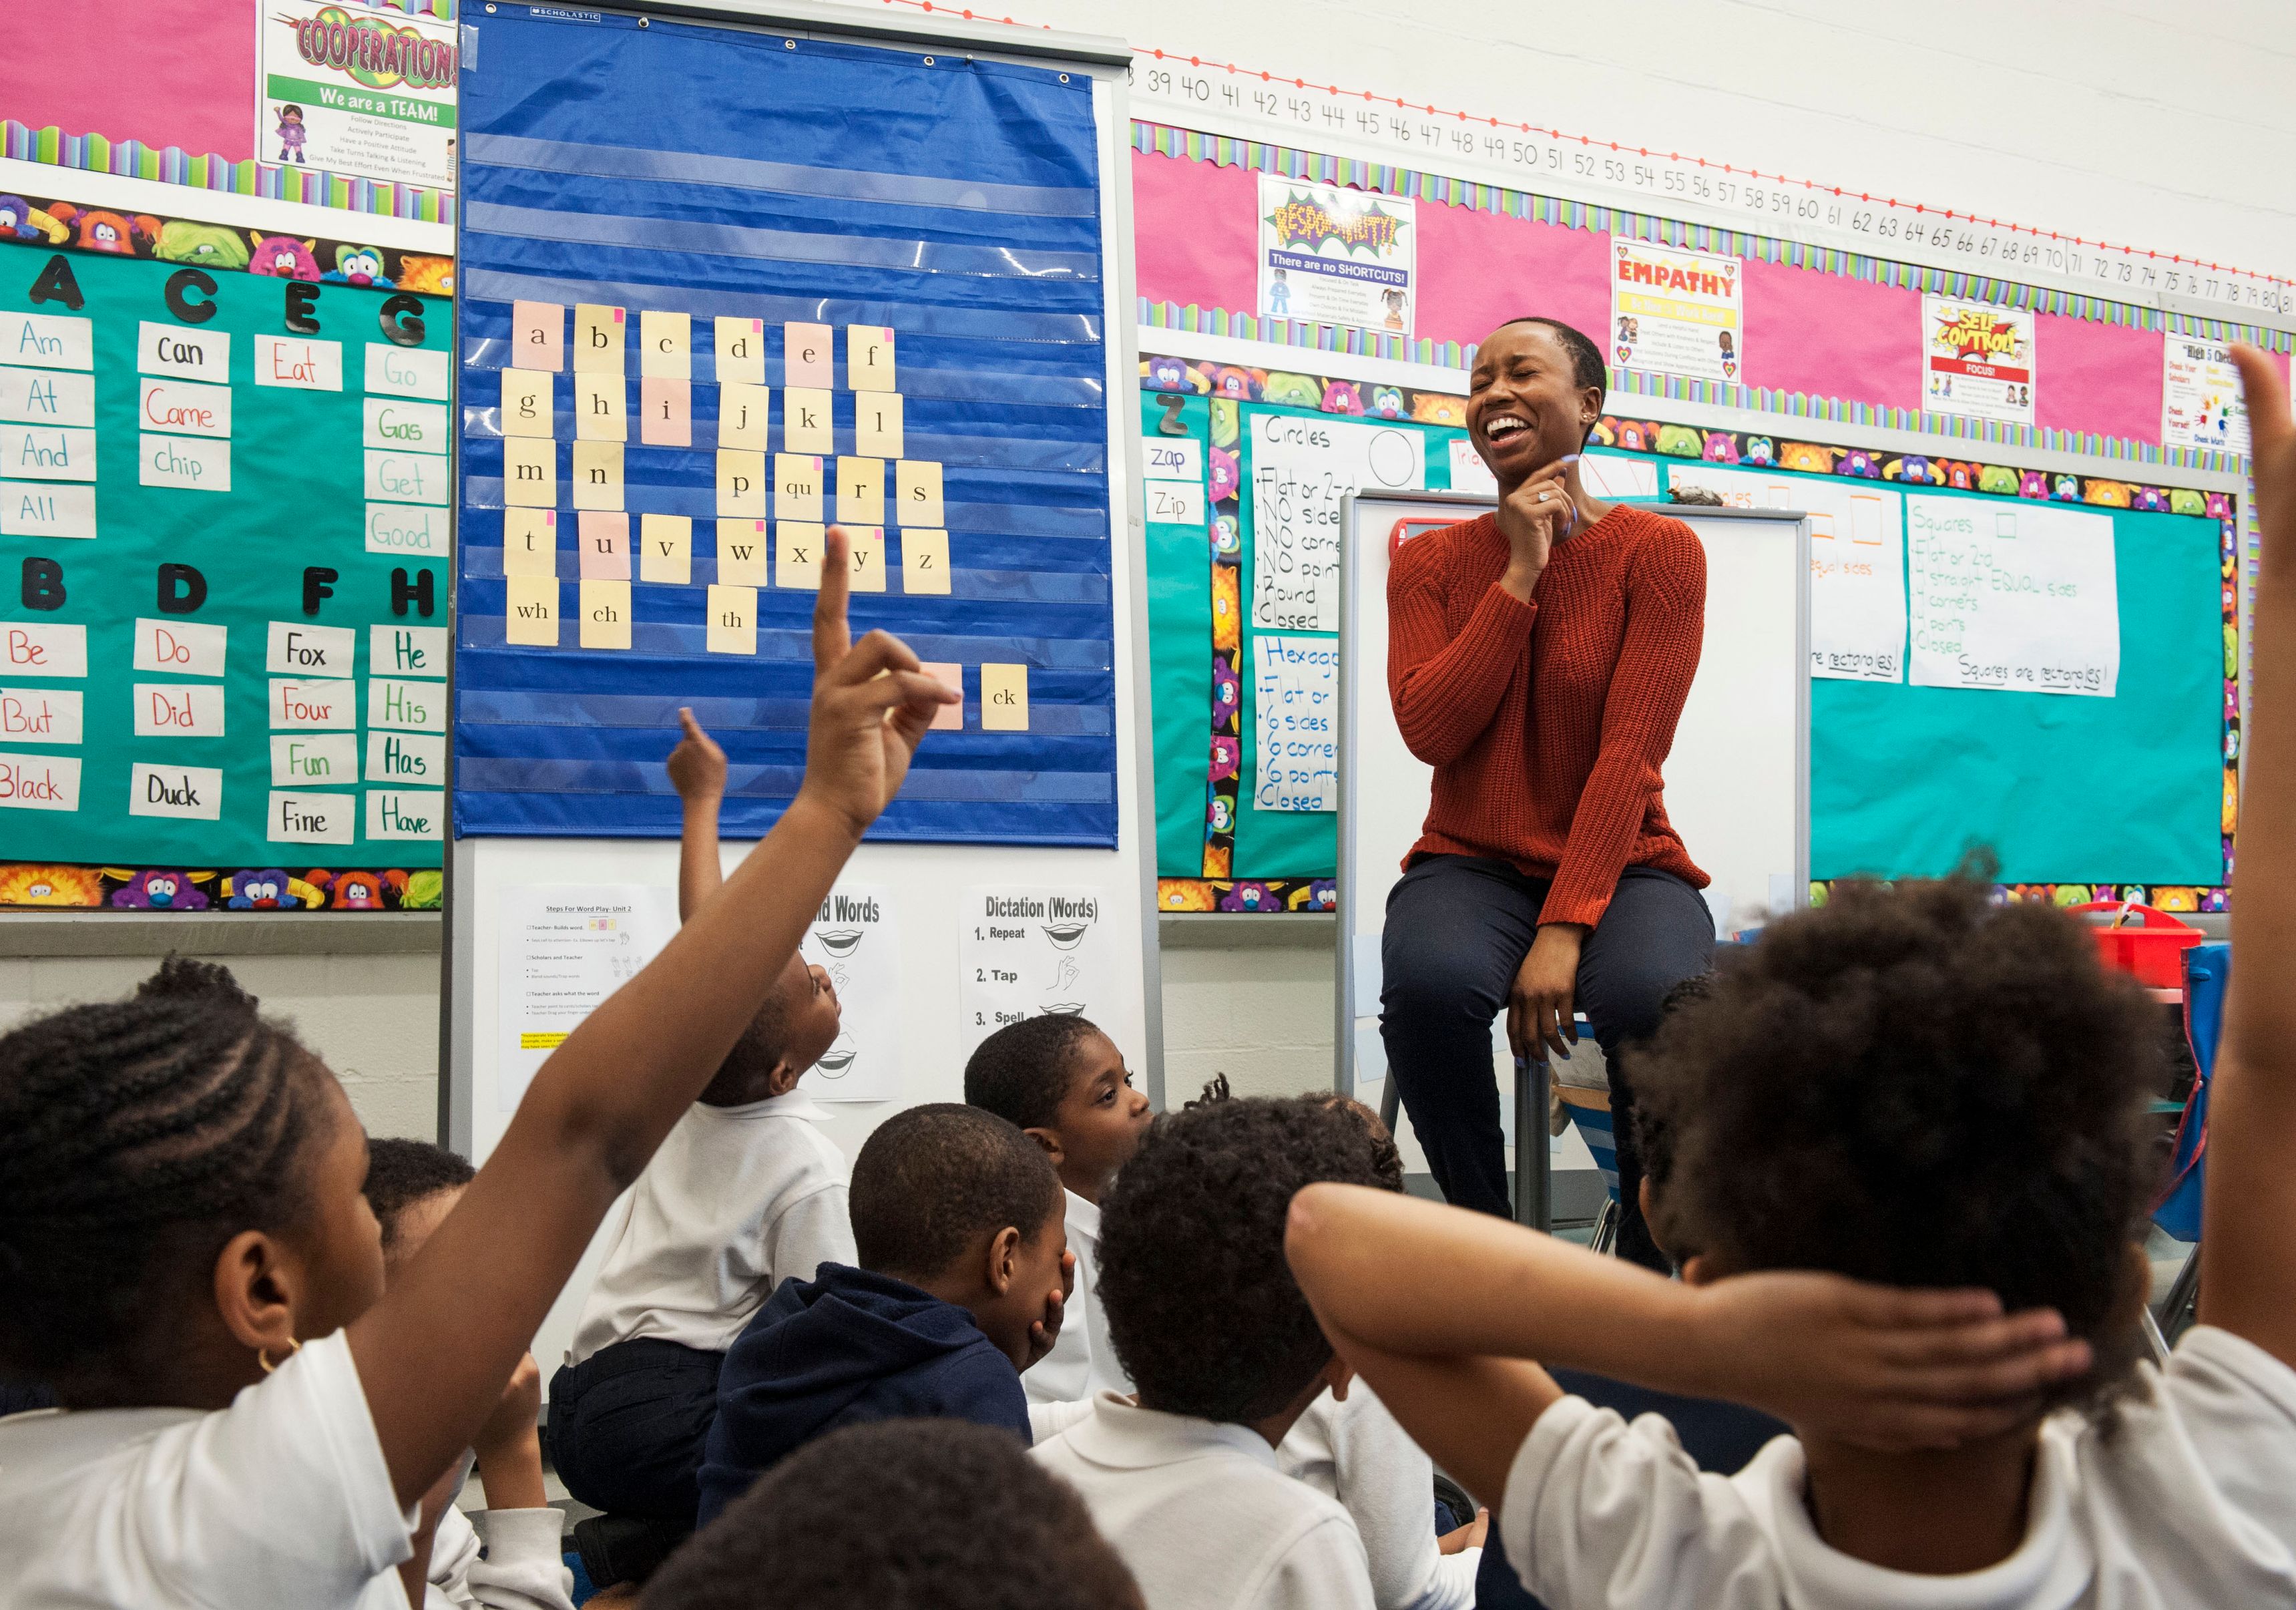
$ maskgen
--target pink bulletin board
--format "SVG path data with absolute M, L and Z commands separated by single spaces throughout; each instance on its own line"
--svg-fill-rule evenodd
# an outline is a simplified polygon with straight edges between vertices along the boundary
M 34 129 L 54 126 L 75 135 L 98 131 L 112 140 L 219 154 L 233 163 L 253 157 L 250 116 L 255 82 L 253 11 L 247 4 L 217 4 L 215 0 L 25 0 L 39 15 L 37 47 L 0 50 L 0 114 Z
M 215 191 L 443 224 L 454 223 L 454 196 L 447 191 L 270 162 L 254 144 L 258 7 L 248 0 L 10 0 L 9 24 L 20 36 L 34 30 L 15 13 L 37 14 L 37 37 L 29 49 L 12 36 L 0 50 L 0 155 L 17 160 Z M 457 0 L 338 0 L 348 12 L 453 21 Z
M 2004 446 L 2051 448 L 2110 459 L 2233 470 L 2227 456 L 2161 448 L 2162 341 L 2169 333 L 2258 341 L 2286 361 L 2294 339 L 2284 332 L 1823 247 L 1745 231 L 1702 226 L 1324 153 L 1136 121 L 1134 173 L 1142 324 L 1464 369 L 1480 338 L 1503 318 L 1536 310 L 1599 333 L 1609 319 L 1609 234 L 1738 255 L 1745 260 L 1742 383 L 1726 384 L 1635 372 L 1613 377 L 1613 407 L 1646 395 Z M 1257 316 L 1252 227 L 1259 172 L 1415 198 L 1420 234 L 1416 326 L 1409 338 Z M 2030 427 L 1931 414 L 1921 409 L 1920 316 L 1924 291 L 2031 308 L 2037 313 L 2037 422 Z

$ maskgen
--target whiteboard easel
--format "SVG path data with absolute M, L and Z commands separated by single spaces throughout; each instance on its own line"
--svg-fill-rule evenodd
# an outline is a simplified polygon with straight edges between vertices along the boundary
M 1666 505 L 1699 537 L 1709 556 L 1705 634 L 1701 660 L 1664 772 L 1666 809 L 1694 861 L 1714 880 L 1707 893 L 1720 933 L 1733 932 L 1774 910 L 1806 903 L 1808 885 L 1808 519 L 1800 512 Z M 1408 750 L 1395 722 L 1387 687 L 1389 537 L 1401 520 L 1459 522 L 1490 510 L 1491 499 L 1469 493 L 1355 493 L 1342 505 L 1339 756 L 1339 899 L 1335 1089 L 1376 1105 L 1387 1074 L 1378 1019 L 1385 904 L 1406 850 L 1421 835 L 1433 771 Z M 1515 1078 L 1501 1019 L 1493 1025 L 1493 1072 L 1504 1092 Z

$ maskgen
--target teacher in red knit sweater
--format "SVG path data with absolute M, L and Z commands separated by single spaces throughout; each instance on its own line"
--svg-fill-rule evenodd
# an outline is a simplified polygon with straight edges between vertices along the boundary
M 1497 512 L 1415 538 L 1398 552 L 1390 576 L 1390 691 L 1402 736 L 1435 771 L 1425 826 L 1389 899 L 1383 941 L 1382 1033 L 1390 1067 L 1439 1186 L 1452 1203 L 1505 1215 L 1509 1210 L 1498 1095 L 1489 1055 L 1490 1024 L 1503 1006 L 1515 1055 L 1569 1056 L 1582 1009 L 1610 1065 L 1621 1189 L 1620 1254 L 1663 1268 L 1639 1212 L 1640 1167 L 1617 1049 L 1652 1029 L 1670 988 L 1709 969 L 1715 931 L 1697 868 L 1663 809 L 1661 769 L 1700 658 L 1705 587 L 1703 547 L 1682 522 L 1588 495 L 1576 461 L 1606 396 L 1604 358 L 1587 335 L 1558 321 L 1523 317 L 1501 325 L 1479 347 L 1466 415 L 1472 441 L 1500 485 Z

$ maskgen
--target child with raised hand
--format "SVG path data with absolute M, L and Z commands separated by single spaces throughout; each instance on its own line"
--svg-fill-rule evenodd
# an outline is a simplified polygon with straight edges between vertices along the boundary
M 530 1357 L 521 1358 L 499 1405 L 472 1442 L 478 1472 L 489 1504 L 472 1524 L 455 1503 L 465 1473 L 458 1461 L 424 1497 L 412 1557 L 399 1567 L 410 1604 L 426 1610 L 572 1610 L 572 1574 L 562 1563 L 562 1515 L 547 1505 L 537 1423 L 540 1400 L 539 1373 Z M 467 1160 L 435 1144 L 404 1138 L 370 1139 L 367 1175 L 362 1189 L 380 1227 L 386 1285 L 427 1241 L 475 1175 Z
M 646 969 L 594 1010 L 540 1070 L 486 1166 L 386 1292 L 378 1224 L 362 1193 L 367 1142 L 335 1076 L 290 1032 L 175 967 L 128 1000 L 70 1008 L 0 1036 L 0 1376 L 52 1383 L 66 1409 L 0 1422 L 0 1605 L 230 1604 L 236 1610 L 404 1610 L 397 1565 L 409 1557 L 418 1501 L 472 1443 L 605 1212 L 718 1070 L 783 972 L 844 862 L 897 789 L 937 709 L 953 697 L 902 644 L 879 632 L 853 644 L 845 620 L 849 541 L 832 528 L 814 623 L 815 680 L 804 783 L 768 836 Z
M 701 1476 L 700 1521 L 706 1525 L 765 1472 L 805 1442 L 844 1425 L 897 1417 L 957 1417 L 1013 1432 L 1025 1446 L 1032 1433 L 1020 1374 L 1045 1355 L 1060 1327 L 1074 1263 L 1065 1249 L 1058 1180 L 1040 1147 L 1008 1122 L 965 1105 L 931 1103 L 896 1113 L 869 1136 L 855 1164 L 850 1202 L 858 1268 L 826 1262 L 814 1280 L 783 1284 L 728 1351 Z
M 1210 1100 L 1159 1118 L 1109 1190 L 1104 1206 L 1099 1291 L 1112 1342 L 1137 1391 L 1136 1402 L 1105 1392 L 1093 1400 L 1088 1416 L 1035 1449 L 1036 1458 L 1075 1486 L 1157 1610 L 1373 1610 L 1365 1545 L 1349 1512 L 1335 1498 L 1283 1473 L 1277 1450 L 1311 1402 L 1349 1377 L 1283 1264 L 1285 1208 L 1297 1192 L 1317 1179 L 1382 1184 L 1377 1152 L 1368 1130 L 1324 1097 Z M 1431 1484 L 1421 1515 L 1431 1529 Z
M 1045 1014 L 1004 1026 L 984 1039 L 965 1065 L 965 1101 L 1014 1123 L 1045 1148 L 1062 1180 L 1068 1248 L 1075 1259 L 1075 1285 L 1051 1352 L 1027 1372 L 1022 1381 L 1031 1405 L 1078 1402 L 1105 1390 L 1128 1395 L 1132 1389 L 1107 1335 L 1104 1319 L 1093 1298 L 1102 1195 L 1136 1148 L 1152 1114 L 1147 1097 L 1135 1089 L 1119 1050 L 1096 1026 L 1078 1014 Z
M 2238 965 L 2216 1078 L 2199 1318 L 2163 1369 L 2144 1361 L 2138 1329 L 2148 1271 L 2136 1242 L 2159 1171 L 2144 1111 L 2161 1070 L 2151 1015 L 2134 987 L 2103 973 L 2088 935 L 2059 912 L 1992 904 L 1975 880 L 1837 890 L 1829 906 L 1776 923 L 1662 1028 L 1640 1067 L 1676 1147 L 1660 1231 L 1692 1255 L 1678 1286 L 1496 1222 L 1365 1192 L 1305 1191 L 1292 1207 L 1292 1262 L 1330 1333 L 1434 1457 L 1490 1501 L 1524 1583 L 1552 1605 L 2094 1607 L 2296 1603 L 2296 428 L 2275 365 L 2242 348 L 2263 542 L 2234 942 Z M 1629 1423 L 1561 1393 L 1534 1359 L 1770 1409 L 1793 1426 L 1734 1479 L 1699 1478 L 1653 1416 Z
M 811 1281 L 821 1263 L 852 1261 L 845 1157 L 818 1128 L 823 1113 L 798 1082 L 839 1034 L 841 1006 L 825 973 L 792 954 L 762 1005 L 700 1097 L 673 1128 L 617 1212 L 602 1264 L 578 1318 L 565 1363 L 551 1379 L 551 1450 L 570 1494 L 611 1517 L 586 1523 L 575 1533 L 594 1583 L 636 1580 L 693 1529 L 700 1497 L 698 1476 L 726 1350 L 776 1286 L 789 1279 Z M 681 918 L 690 920 L 721 884 L 718 818 L 726 777 L 726 756 L 685 709 L 679 711 L 684 731 L 666 766 L 685 807 L 678 884 Z

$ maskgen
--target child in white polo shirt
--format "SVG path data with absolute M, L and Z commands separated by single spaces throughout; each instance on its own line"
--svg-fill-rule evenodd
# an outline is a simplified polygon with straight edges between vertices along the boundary
M 1312 1401 L 1345 1375 L 1283 1262 L 1283 1222 L 1292 1195 L 1317 1179 L 1379 1185 L 1373 1138 L 1353 1117 L 1321 1098 L 1217 1101 L 1157 1120 L 1103 1201 L 1097 1293 L 1115 1351 L 1137 1389 L 1137 1405 L 1105 1392 L 1094 1400 L 1090 1416 L 1036 1449 L 1036 1458 L 1081 1491 L 1097 1525 L 1129 1566 L 1153 1610 L 1374 1610 L 1364 1545 L 1346 1507 L 1280 1468 L 1275 1450 Z
M 1477 1603 L 1477 1582 L 1488 1522 L 1487 1510 L 1439 1538 L 1433 1527 L 1433 1465 L 1366 1384 L 1357 1379 L 1317 1396 L 1276 1450 L 1283 1471 L 1339 1499 L 1355 1521 L 1364 1543 L 1377 1610 L 1468 1610 Z M 1399 1195 L 1405 1187 L 1403 1162 L 1390 1133 L 1374 1111 L 1358 1102 L 1333 1097 L 1323 1098 L 1361 1125 L 1372 1140 L 1374 1162 L 1382 1187 Z
M 551 1454 L 570 1493 L 609 1516 L 578 1525 L 575 1536 L 594 1582 L 639 1580 L 694 1526 L 700 1467 L 725 1351 L 777 1286 L 791 1278 L 811 1281 L 820 1263 L 853 1261 L 846 1158 L 816 1126 L 823 1114 L 798 1082 L 840 1033 L 840 1005 L 824 972 L 793 957 L 746 1033 L 627 1194 L 608 1234 L 606 1253 L 551 1389 Z M 726 759 L 688 711 L 680 711 L 685 733 L 667 763 L 684 805 L 679 884 L 681 918 L 699 908 L 721 883 L 718 818 L 726 784 Z
M 1106 1333 L 1105 1320 L 1094 1297 L 1103 1195 L 1136 1148 L 1152 1114 L 1149 1100 L 1134 1087 L 1119 1050 L 1095 1024 L 1077 1014 L 1045 1014 L 1004 1026 L 981 1041 L 964 1068 L 965 1100 L 1018 1126 L 1045 1148 L 1062 1182 L 1067 1244 L 1076 1261 L 1074 1286 L 1054 1350 L 1022 1376 L 1031 1408 L 1084 1401 L 1103 1390 L 1128 1395 L 1132 1389 Z

